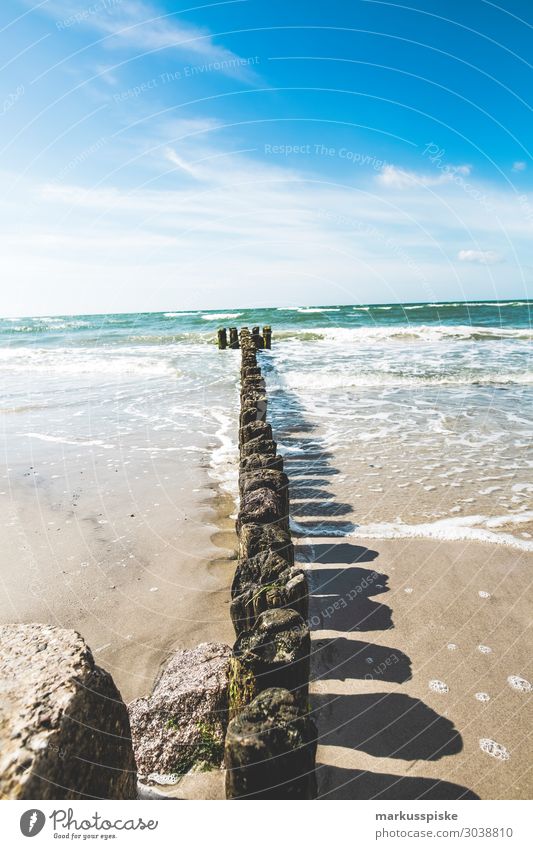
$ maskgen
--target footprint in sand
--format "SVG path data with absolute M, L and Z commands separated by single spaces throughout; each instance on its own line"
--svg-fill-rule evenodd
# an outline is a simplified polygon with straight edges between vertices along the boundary
M 478 701 L 483 702 L 487 702 L 490 700 L 490 696 L 487 693 L 483 692 L 479 692 L 475 694 L 475 697 Z
M 510 754 L 504 746 L 488 738 L 483 738 L 479 740 L 479 744 L 482 751 L 491 756 L 499 760 L 504 761 L 509 760 Z
M 507 678 L 507 680 L 512 689 L 522 692 L 531 692 L 533 688 L 530 682 L 525 679 L 515 675 L 512 675 Z
M 483 653 L 484 654 L 488 654 L 492 652 L 492 650 L 490 647 L 483 645 L 479 645 L 478 648 L 479 652 Z
M 430 681 L 428 686 L 431 691 L 441 694 L 447 694 L 449 691 L 449 686 L 444 682 L 436 679 Z

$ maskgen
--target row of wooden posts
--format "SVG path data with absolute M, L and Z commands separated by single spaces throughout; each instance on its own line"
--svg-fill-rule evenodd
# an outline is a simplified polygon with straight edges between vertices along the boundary
M 243 327 L 239 340 L 242 351 L 241 382 L 241 406 L 239 428 L 240 465 L 239 475 L 240 505 L 236 525 L 239 542 L 239 557 L 232 585 L 230 613 L 237 638 L 232 651 L 229 693 L 230 720 L 225 741 L 226 793 L 228 798 L 308 799 L 315 795 L 316 728 L 309 715 L 308 700 L 310 654 L 310 637 L 308 625 L 308 588 L 304 572 L 295 565 L 294 550 L 289 528 L 289 483 L 267 417 L 266 385 L 258 359 L 257 335 Z
M 240 345 L 239 334 L 237 327 L 229 327 L 229 346 L 228 342 L 227 328 L 219 328 L 217 339 L 219 349 L 223 350 L 228 347 L 231 349 L 239 349 Z M 253 327 L 251 333 L 251 340 L 256 350 L 271 348 L 271 326 L 267 325 L 263 327 L 261 334 L 259 326 Z M 248 328 L 241 328 L 241 336 L 244 331 L 248 331 Z

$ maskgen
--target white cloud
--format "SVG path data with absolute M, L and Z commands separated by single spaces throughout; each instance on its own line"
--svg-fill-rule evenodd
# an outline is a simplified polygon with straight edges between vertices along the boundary
M 39 9 L 55 19 L 56 28 L 64 34 L 83 26 L 101 34 L 105 37 L 104 46 L 132 48 L 144 52 L 163 50 L 178 50 L 185 56 L 193 57 L 207 64 L 205 70 L 210 62 L 216 65 L 214 69 L 233 77 L 244 79 L 252 79 L 254 75 L 249 62 L 215 42 L 215 36 L 207 30 L 180 21 L 175 13 L 162 14 L 155 6 L 141 0 L 96 0 L 80 9 L 79 0 L 52 0 Z
M 490 250 L 477 250 L 469 249 L 467 250 L 460 250 L 458 253 L 458 259 L 462 262 L 476 263 L 484 265 L 493 265 L 503 261 L 503 256 L 496 251 Z
M 201 173 L 199 169 L 187 162 L 181 157 L 171 148 L 169 147 L 165 149 L 164 154 L 165 158 L 179 169 L 183 171 L 193 178 L 197 179 L 201 178 Z
M 512 167 L 512 171 L 517 172 L 521 172 L 526 170 L 527 166 L 526 162 L 522 161 L 515 161 Z
M 467 164 L 461 165 L 451 165 L 444 168 L 431 174 L 407 170 L 394 165 L 385 165 L 376 178 L 378 183 L 385 186 L 397 189 L 404 189 L 416 186 L 433 186 L 460 181 L 462 177 L 470 176 L 471 170 L 471 166 Z
M 0 202 L 0 229 L 4 232 L 2 252 L 4 270 L 13 284 L 3 310 L 10 312 L 70 312 L 151 309 L 177 305 L 221 308 L 250 301 L 274 304 L 291 299 L 297 303 L 329 302 L 457 299 L 491 290 L 496 298 L 506 297 L 506 287 L 521 285 L 521 269 L 533 264 L 531 227 L 510 191 L 483 189 L 492 207 L 489 215 L 463 187 L 453 183 L 440 195 L 413 181 L 398 193 L 368 177 L 356 186 L 351 175 L 342 187 L 276 161 L 259 159 L 256 154 L 230 148 L 232 137 L 209 118 L 183 118 L 163 127 L 156 124 L 138 140 L 139 156 L 134 158 L 134 179 L 84 186 L 76 183 L 77 175 L 39 185 L 24 177 L 16 197 L 6 189 L 13 176 L 5 174 L 5 199 Z M 20 220 L 24 220 L 24 240 L 16 236 Z M 508 263 L 497 264 L 506 255 Z

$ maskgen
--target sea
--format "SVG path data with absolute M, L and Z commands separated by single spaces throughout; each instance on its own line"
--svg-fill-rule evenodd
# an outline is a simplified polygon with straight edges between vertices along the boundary
M 288 473 L 313 485 L 312 505 L 303 496 L 293 498 L 293 531 L 307 535 L 472 540 L 533 551 L 532 473 L 533 379 L 531 356 L 533 300 L 326 306 L 67 316 L 0 318 L 0 415 L 7 469 L 3 476 L 3 495 L 9 494 L 11 459 L 29 458 L 45 443 L 67 463 L 70 450 L 85 449 L 107 464 L 134 461 L 136 453 L 149 460 L 170 451 L 185 466 L 201 461 L 217 484 L 236 497 L 239 351 L 216 349 L 218 327 L 272 325 L 272 350 L 260 353 L 268 385 L 270 415 L 280 452 L 286 456 Z

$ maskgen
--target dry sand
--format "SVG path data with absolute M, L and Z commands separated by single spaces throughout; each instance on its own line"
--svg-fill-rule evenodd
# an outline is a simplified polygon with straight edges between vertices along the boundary
M 318 537 L 299 541 L 299 557 L 308 561 L 311 594 L 312 658 L 311 706 L 319 730 L 318 769 L 319 796 L 324 799 L 413 798 L 452 798 L 513 799 L 532 798 L 533 770 L 528 750 L 531 721 L 532 693 L 511 675 L 533 682 L 531 647 L 531 555 L 502 546 L 473 542 L 466 543 L 413 540 L 366 540 Z

